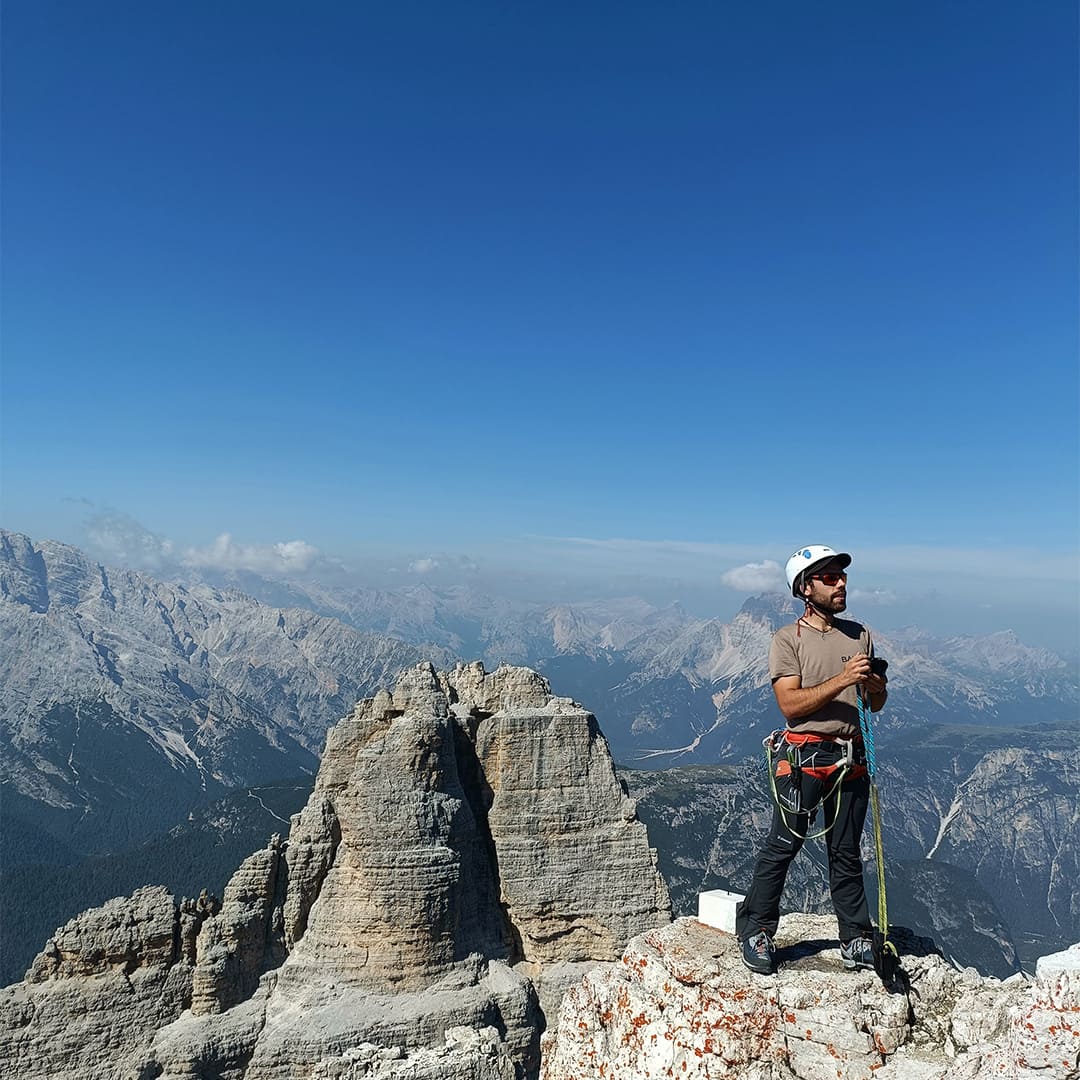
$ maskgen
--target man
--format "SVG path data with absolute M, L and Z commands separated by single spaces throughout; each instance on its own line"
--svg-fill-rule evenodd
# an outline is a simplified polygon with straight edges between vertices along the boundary
M 771 974 L 775 969 L 773 937 L 778 924 L 780 900 L 789 866 L 808 835 L 824 835 L 827 845 L 831 895 L 838 922 L 843 965 L 850 969 L 873 967 L 872 932 L 863 882 L 860 841 L 870 795 L 860 731 L 857 693 L 862 693 L 871 710 L 880 710 L 886 699 L 885 678 L 872 670 L 873 645 L 865 626 L 836 617 L 846 609 L 846 582 L 851 556 L 822 545 L 810 545 L 795 552 L 787 562 L 786 577 L 794 597 L 805 602 L 805 613 L 793 624 L 782 628 L 773 636 L 769 656 L 770 677 L 777 702 L 788 727 L 776 742 L 775 803 L 770 832 L 760 852 L 749 892 L 736 911 L 736 929 L 745 965 L 756 973 Z M 819 806 L 824 812 L 819 832 L 809 833 Z

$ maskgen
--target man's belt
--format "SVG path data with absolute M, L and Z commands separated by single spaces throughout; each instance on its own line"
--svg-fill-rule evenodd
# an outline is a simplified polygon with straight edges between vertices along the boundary
M 861 748 L 863 742 L 861 732 L 849 738 L 832 735 L 822 735 L 811 732 L 801 732 L 788 729 L 783 732 L 784 740 L 791 745 L 800 746 L 811 744 L 818 746 L 835 746 L 840 753 L 846 755 L 848 744 L 853 744 L 856 749 Z
M 775 776 L 782 776 L 802 772 L 821 780 L 831 779 L 841 768 L 846 769 L 846 779 L 855 779 L 866 775 L 864 747 L 860 735 L 850 739 L 829 737 L 807 732 L 783 731 L 783 741 L 788 747 L 786 755 L 777 761 Z M 835 761 L 821 761 L 819 755 L 827 759 L 835 756 Z

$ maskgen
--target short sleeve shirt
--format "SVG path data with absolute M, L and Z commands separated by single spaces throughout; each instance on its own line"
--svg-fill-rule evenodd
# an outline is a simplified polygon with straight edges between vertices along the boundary
M 769 668 L 771 681 L 786 676 L 799 676 L 803 688 L 816 686 L 837 675 L 852 656 L 863 653 L 873 657 L 873 646 L 868 630 L 860 624 L 849 620 L 835 619 L 832 627 L 824 634 L 802 622 L 783 627 L 772 638 L 769 655 Z M 788 721 L 788 728 L 793 731 L 812 733 L 830 737 L 851 738 L 859 733 L 858 705 L 855 686 L 850 686 L 814 713 Z

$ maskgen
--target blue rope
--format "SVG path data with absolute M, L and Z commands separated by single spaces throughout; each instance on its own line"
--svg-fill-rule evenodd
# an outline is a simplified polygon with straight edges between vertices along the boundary
M 868 773 L 872 778 L 876 772 L 876 762 L 874 738 L 871 717 L 871 712 L 868 701 L 864 699 L 862 687 L 857 687 L 857 699 L 860 724 L 865 749 Z

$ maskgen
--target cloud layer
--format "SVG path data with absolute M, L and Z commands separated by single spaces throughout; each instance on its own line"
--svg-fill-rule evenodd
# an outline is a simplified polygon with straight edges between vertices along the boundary
M 735 590 L 747 592 L 785 591 L 785 580 L 779 564 L 771 559 L 760 562 L 751 562 L 731 569 L 723 573 L 720 578 L 723 584 Z
M 241 570 L 275 576 L 303 573 L 311 568 L 323 558 L 316 547 L 301 539 L 265 544 L 237 544 L 228 532 L 221 533 L 209 546 L 179 549 L 173 541 L 149 530 L 133 517 L 122 512 L 107 509 L 95 511 L 83 522 L 90 550 L 105 562 L 156 571 L 188 569 L 228 571 Z
M 122 512 L 103 509 L 92 514 L 84 524 L 91 548 L 101 557 L 114 563 L 148 569 L 159 569 L 176 564 L 176 555 L 172 541 L 149 530 L 134 518 Z
M 201 569 L 230 570 L 244 570 L 261 574 L 280 575 L 303 572 L 311 568 L 320 555 L 317 548 L 301 539 L 264 545 L 249 545 L 237 544 L 229 533 L 221 533 L 208 548 L 186 548 L 180 560 L 184 566 Z

